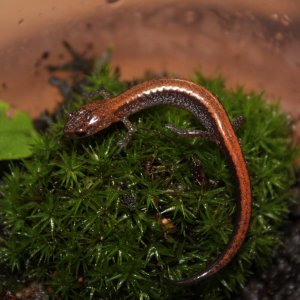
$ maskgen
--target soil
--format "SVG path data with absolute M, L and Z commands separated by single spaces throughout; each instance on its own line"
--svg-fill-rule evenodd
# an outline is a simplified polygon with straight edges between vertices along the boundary
M 291 208 L 289 218 L 281 231 L 283 238 L 282 246 L 276 254 L 271 265 L 262 272 L 256 271 L 251 278 L 250 277 L 245 287 L 235 299 L 236 300 L 257 300 L 261 299 L 266 300 L 279 300 L 283 299 L 288 300 L 296 300 L 300 299 L 300 229 L 300 176 L 298 176 L 298 181 L 294 189 L 294 193 L 296 202 Z

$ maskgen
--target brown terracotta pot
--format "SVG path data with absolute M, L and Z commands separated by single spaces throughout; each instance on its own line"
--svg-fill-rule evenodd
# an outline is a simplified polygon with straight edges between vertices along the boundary
M 66 39 L 75 49 L 82 51 L 91 46 L 90 55 L 100 56 L 104 49 L 111 45 L 114 50 L 112 60 L 113 65 L 120 67 L 124 79 L 140 78 L 146 70 L 171 72 L 179 76 L 188 77 L 195 69 L 200 69 L 208 76 L 219 73 L 226 77 L 229 86 L 244 85 L 247 89 L 264 90 L 270 99 L 280 100 L 282 108 L 296 118 L 300 116 L 300 40 L 300 14 L 299 3 L 293 0 L 279 1 L 248 1 L 229 0 L 225 2 L 215 0 L 197 1 L 188 0 L 184 1 L 168 0 L 161 1 L 127 0 L 109 0 L 105 1 L 79 0 L 68 1 L 34 0 L 2 0 L 0 4 L 0 98 L 11 102 L 13 106 L 29 112 L 32 116 L 36 116 L 45 109 L 53 110 L 61 98 L 56 89 L 49 85 L 47 80 L 49 75 L 44 65 L 62 63 L 68 56 L 61 42 Z M 297 123 L 298 136 L 300 136 L 300 122 Z

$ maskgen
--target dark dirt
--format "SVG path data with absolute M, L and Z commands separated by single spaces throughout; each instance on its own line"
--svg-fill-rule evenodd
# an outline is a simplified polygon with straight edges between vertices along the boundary
M 281 233 L 283 239 L 283 243 L 274 257 L 270 266 L 266 268 L 263 272 L 257 271 L 250 277 L 244 289 L 240 293 L 236 300 L 279 300 L 283 299 L 288 300 L 300 300 L 300 174 L 298 174 L 298 180 L 294 188 L 294 195 L 297 202 L 291 207 L 288 220 L 282 228 Z

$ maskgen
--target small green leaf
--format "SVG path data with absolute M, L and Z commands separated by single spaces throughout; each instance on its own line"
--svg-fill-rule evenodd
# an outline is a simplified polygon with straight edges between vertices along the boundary
M 0 101 L 0 160 L 5 160 L 18 159 L 28 157 L 32 154 L 31 149 L 31 145 L 35 143 L 35 139 L 38 135 L 34 128 L 31 120 L 29 116 L 24 112 L 19 111 L 15 112 L 10 116 L 9 111 L 10 108 L 8 104 Z

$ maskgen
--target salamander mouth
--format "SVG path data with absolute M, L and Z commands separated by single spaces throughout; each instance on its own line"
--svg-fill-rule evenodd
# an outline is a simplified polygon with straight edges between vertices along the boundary
M 67 123 L 64 129 L 64 135 L 68 138 L 83 138 L 87 136 L 88 136 L 88 134 L 84 129 L 80 128 L 75 128 L 71 126 L 66 126 L 68 125 Z
M 79 129 L 75 130 L 74 134 L 77 138 L 81 138 L 87 136 L 87 133 L 82 129 Z

